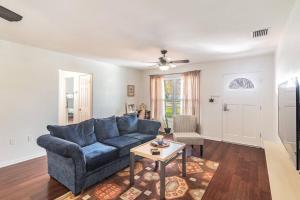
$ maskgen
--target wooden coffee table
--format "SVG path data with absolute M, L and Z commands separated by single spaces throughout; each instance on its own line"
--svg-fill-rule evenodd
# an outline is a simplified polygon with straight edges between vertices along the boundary
M 152 146 L 150 145 L 153 140 L 133 148 L 130 151 L 130 186 L 134 185 L 134 174 L 135 156 L 138 156 L 150 159 L 154 161 L 155 161 L 156 165 L 155 169 L 157 169 L 158 163 L 160 166 L 160 199 L 165 199 L 165 169 L 166 165 L 167 165 L 174 160 L 180 155 L 182 155 L 182 176 L 185 177 L 186 175 L 186 148 L 185 150 L 186 145 L 185 144 L 173 141 L 167 141 L 170 142 L 170 146 L 163 148 L 159 148 L 160 152 L 160 155 L 152 155 L 151 150 Z

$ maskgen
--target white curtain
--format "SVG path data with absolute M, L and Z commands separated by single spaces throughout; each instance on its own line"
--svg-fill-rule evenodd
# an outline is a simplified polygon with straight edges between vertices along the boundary
M 199 133 L 200 127 L 200 71 L 192 71 L 190 72 L 186 72 L 182 74 L 182 79 L 183 83 L 182 85 L 183 89 L 182 94 L 183 92 L 182 113 L 184 115 L 193 115 L 197 117 L 197 130 Z
M 150 76 L 150 95 L 151 113 L 151 118 L 157 120 L 161 122 L 164 117 L 164 81 L 163 76 L 157 75 L 152 75 L 154 76 Z

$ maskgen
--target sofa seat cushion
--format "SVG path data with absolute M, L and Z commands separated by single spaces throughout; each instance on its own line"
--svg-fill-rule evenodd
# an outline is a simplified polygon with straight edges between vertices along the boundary
M 136 114 L 127 114 L 129 115 L 120 116 L 122 117 L 117 117 L 117 125 L 121 136 L 122 135 L 130 133 L 133 133 L 138 131 L 138 119 Z
M 123 157 L 124 156 L 129 155 L 130 151 L 130 149 L 141 144 L 141 141 L 137 139 L 130 137 L 123 136 L 120 136 L 116 137 L 104 140 L 102 142 L 108 145 L 113 146 L 117 148 L 118 148 L 119 152 L 119 157 Z
M 116 147 L 111 146 L 96 142 L 96 143 L 83 147 L 82 150 L 84 154 L 86 161 L 86 167 L 87 171 L 91 171 L 117 158 L 118 158 L 118 152 Z
M 98 119 L 96 119 L 94 120 L 95 134 L 98 141 L 102 141 L 102 140 L 119 136 L 119 131 L 117 126 L 116 117 L 114 116 L 106 118 Z
M 85 121 L 84 121 L 77 124 L 65 125 L 67 126 L 48 125 L 47 128 L 51 135 L 53 136 L 73 142 L 81 146 L 82 147 L 92 144 L 96 142 L 96 137 L 94 131 L 94 119 L 90 119 Z
M 151 135 L 139 133 L 129 133 L 131 134 L 126 134 L 123 136 L 131 137 L 139 140 L 143 142 L 143 143 L 154 139 L 157 137 L 155 135 Z

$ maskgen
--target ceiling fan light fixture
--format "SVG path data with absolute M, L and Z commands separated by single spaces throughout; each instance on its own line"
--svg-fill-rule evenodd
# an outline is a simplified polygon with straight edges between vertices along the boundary
M 169 64 L 170 68 L 175 68 L 177 66 L 174 64 Z
M 166 71 L 170 69 L 170 66 L 166 65 L 163 65 L 159 66 L 159 69 L 163 71 Z
M 175 68 L 176 66 L 176 64 L 188 63 L 191 62 L 187 59 L 179 60 L 172 60 L 171 58 L 167 57 L 166 58 L 166 54 L 168 51 L 164 49 L 165 50 L 161 50 L 161 52 L 162 56 L 158 58 L 158 62 L 153 62 L 156 63 L 155 68 L 159 68 L 160 70 L 165 71 L 169 70 L 171 68 Z

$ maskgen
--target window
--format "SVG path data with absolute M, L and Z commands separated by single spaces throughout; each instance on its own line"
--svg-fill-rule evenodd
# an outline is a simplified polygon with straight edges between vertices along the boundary
M 166 78 L 164 81 L 165 101 L 165 114 L 167 118 L 172 119 L 174 115 L 178 115 L 181 114 L 182 102 L 182 81 L 180 77 L 175 77 L 173 78 Z
M 238 78 L 234 79 L 234 80 L 230 82 L 229 87 L 229 89 L 253 89 L 254 87 L 254 86 L 253 82 L 246 78 Z

